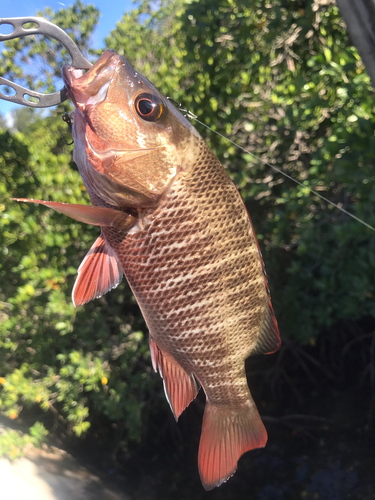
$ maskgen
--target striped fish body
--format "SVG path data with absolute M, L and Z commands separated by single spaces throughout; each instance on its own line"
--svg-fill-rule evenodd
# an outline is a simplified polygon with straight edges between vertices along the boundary
M 208 490 L 234 474 L 239 456 L 249 449 L 265 445 L 267 435 L 249 391 L 246 379 L 244 361 L 252 353 L 274 352 L 280 344 L 276 321 L 273 314 L 260 253 L 251 223 L 239 193 L 220 163 L 203 141 L 197 141 L 197 158 L 190 171 L 178 177 L 156 210 L 146 211 L 141 215 L 137 229 L 127 234 L 112 228 L 103 228 L 103 234 L 115 252 L 144 316 L 150 332 L 150 343 L 154 366 L 163 376 L 166 395 L 177 418 L 197 393 L 196 380 L 202 385 L 207 398 L 207 402 L 199 454 L 199 463 L 202 482 Z
M 196 396 L 200 385 L 204 388 L 207 401 L 203 421 L 198 461 L 202 483 L 207 490 L 219 485 L 234 473 L 239 458 L 245 451 L 266 445 L 267 435 L 247 385 L 244 363 L 249 354 L 269 353 L 279 349 L 280 339 L 271 304 L 261 256 L 251 222 L 239 193 L 222 166 L 191 124 L 163 97 L 147 79 L 137 73 L 126 60 L 113 51 L 106 51 L 86 74 L 69 66 L 63 68 L 65 86 L 75 106 L 73 134 L 75 144 L 74 157 L 94 206 L 68 204 L 48 201 L 21 199 L 43 204 L 78 220 L 101 227 L 102 232 L 81 264 L 73 291 L 73 303 L 78 306 L 100 296 L 119 284 L 124 273 L 134 293 L 150 331 L 150 347 L 153 365 L 163 378 L 166 395 L 176 419 Z

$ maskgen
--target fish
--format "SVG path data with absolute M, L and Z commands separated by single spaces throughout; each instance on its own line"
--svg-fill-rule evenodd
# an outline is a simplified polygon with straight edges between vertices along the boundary
M 264 265 L 252 223 L 239 192 L 220 162 L 190 122 L 143 76 L 136 71 L 126 59 L 112 50 L 106 50 L 87 73 L 67 65 L 63 69 L 65 88 L 75 107 L 73 129 L 74 149 L 73 156 L 93 205 L 77 205 L 23 198 L 18 201 L 34 201 L 81 221 L 101 227 L 101 233 L 80 265 L 72 296 L 75 307 L 84 304 L 115 288 L 125 275 L 147 324 L 153 368 L 161 374 L 167 399 L 176 421 L 203 387 L 206 398 L 198 456 L 200 478 L 205 489 L 210 490 L 228 480 L 236 471 L 239 458 L 247 451 L 266 446 L 267 433 L 249 389 L 245 371 L 245 359 L 251 355 L 273 353 L 279 349 L 281 342 L 277 323 L 271 302 Z

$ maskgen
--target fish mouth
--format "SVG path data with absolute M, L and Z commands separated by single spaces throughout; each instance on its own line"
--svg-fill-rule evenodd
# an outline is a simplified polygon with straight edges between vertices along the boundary
M 127 161 L 130 161 L 149 154 L 150 153 L 162 148 L 162 146 L 158 146 L 146 148 L 128 149 L 119 148 L 119 149 L 111 147 L 107 149 L 101 150 L 97 149 L 90 141 L 89 139 L 86 139 L 86 145 L 97 157 L 101 157 L 103 159 L 107 157 L 112 161 L 112 159 L 119 155 L 121 155 L 125 157 Z
M 65 86 L 68 94 L 78 108 L 82 108 L 89 104 L 97 104 L 103 101 L 105 97 L 110 83 L 117 70 L 118 66 L 122 63 L 120 56 L 113 50 L 106 50 L 94 65 L 84 74 L 82 70 L 73 67 L 69 65 L 64 65 L 62 72 Z

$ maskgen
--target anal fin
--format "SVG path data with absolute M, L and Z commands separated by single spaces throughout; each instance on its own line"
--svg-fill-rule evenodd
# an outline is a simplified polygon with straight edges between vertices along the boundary
M 78 269 L 78 275 L 72 293 L 72 298 L 73 302 L 76 307 L 92 300 L 100 297 L 118 285 L 122 280 L 123 272 L 116 255 L 113 249 L 104 238 L 100 235 L 89 251 Z
M 178 420 L 179 416 L 197 395 L 199 388 L 193 375 L 188 375 L 185 371 L 169 353 L 162 352 L 150 336 L 150 349 L 154 371 L 158 371 L 163 379 L 164 388 L 166 396 L 176 420 Z

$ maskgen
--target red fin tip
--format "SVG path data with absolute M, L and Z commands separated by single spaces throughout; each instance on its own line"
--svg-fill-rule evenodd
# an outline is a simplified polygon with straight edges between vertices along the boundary
M 112 248 L 101 235 L 100 235 L 91 248 L 78 269 L 78 275 L 72 293 L 72 300 L 75 307 L 86 303 L 96 298 L 98 298 L 117 286 L 121 281 L 123 274 L 122 269 L 118 262 L 116 254 Z
M 165 394 L 176 420 L 177 420 L 184 410 L 197 395 L 199 389 L 193 374 L 188 375 L 172 356 L 167 353 L 161 351 L 150 335 L 150 348 L 153 367 L 156 372 L 158 369 L 163 381 Z

